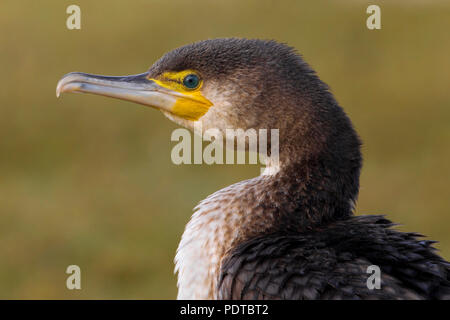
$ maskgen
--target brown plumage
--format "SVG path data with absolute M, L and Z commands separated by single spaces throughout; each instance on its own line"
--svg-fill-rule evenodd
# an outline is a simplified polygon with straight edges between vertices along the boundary
M 82 74 L 71 74 L 59 82 L 58 91 L 77 91 L 97 93 L 100 80 L 109 88 L 100 94 L 132 100 L 127 96 L 110 92 L 122 83 L 125 89 L 135 82 L 140 91 L 146 86 L 154 90 L 154 79 L 158 80 L 167 72 L 194 70 L 203 81 L 201 92 L 213 105 L 199 120 L 204 131 L 214 127 L 223 132 L 228 128 L 255 129 L 279 129 L 279 166 L 271 173 L 232 185 L 213 194 L 198 205 L 183 235 L 176 257 L 176 268 L 178 272 L 179 298 L 187 299 L 450 299 L 450 278 L 449 264 L 435 253 L 430 241 L 421 240 L 418 234 L 395 231 L 391 222 L 380 216 L 353 216 L 354 206 L 358 193 L 361 164 L 360 141 L 349 119 L 333 97 L 328 88 L 292 48 L 274 41 L 238 39 L 214 39 L 191 44 L 171 51 L 154 64 L 148 72 L 136 77 L 108 78 Z M 372 264 L 381 268 L 381 289 L 370 290 L 367 286 L 367 268 Z M 195 121 L 183 118 L 169 110 L 162 110 L 170 119 L 191 129 Z M 132 101 L 151 105 L 140 97 Z

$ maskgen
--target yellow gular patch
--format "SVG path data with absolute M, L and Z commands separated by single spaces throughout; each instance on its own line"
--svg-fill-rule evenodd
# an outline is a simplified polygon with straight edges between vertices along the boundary
M 176 102 L 171 109 L 171 113 L 172 113 L 182 118 L 195 121 L 201 118 L 209 109 L 213 104 L 201 94 L 201 89 L 203 82 L 199 76 L 200 81 L 198 86 L 194 89 L 190 89 L 183 85 L 183 81 L 186 76 L 193 74 L 198 75 L 194 70 L 185 70 L 180 72 L 168 72 L 164 73 L 156 79 L 149 79 L 154 81 L 159 85 L 163 87 L 174 91 L 178 93 Z

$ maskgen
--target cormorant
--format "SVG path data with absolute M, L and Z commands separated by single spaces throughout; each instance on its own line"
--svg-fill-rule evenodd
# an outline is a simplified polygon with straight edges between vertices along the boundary
M 199 203 L 184 232 L 175 259 L 178 276 L 178 299 L 450 299 L 450 264 L 434 252 L 433 241 L 422 240 L 420 234 L 399 232 L 393 229 L 393 223 L 379 215 L 354 216 L 353 211 L 359 188 L 359 178 L 362 161 L 360 149 L 361 142 L 350 121 L 325 84 L 293 48 L 273 41 L 225 38 L 201 41 L 178 48 L 166 54 L 145 73 L 120 77 L 108 77 L 75 72 L 65 75 L 57 84 L 57 95 L 62 92 L 80 92 L 97 94 L 131 101 L 159 109 L 172 121 L 192 129 L 195 123 L 201 123 L 203 131 L 216 128 L 224 132 L 226 128 L 257 129 L 279 129 L 279 166 L 268 170 L 259 177 L 237 183 L 218 191 Z M 368 266 L 379 266 L 381 273 L 381 288 L 368 288 Z

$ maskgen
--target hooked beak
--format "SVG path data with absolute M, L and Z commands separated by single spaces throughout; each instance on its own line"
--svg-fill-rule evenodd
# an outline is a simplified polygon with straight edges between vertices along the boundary
M 88 93 L 106 96 L 134 102 L 156 108 L 170 113 L 177 100 L 182 94 L 176 91 L 160 86 L 155 81 L 147 79 L 148 73 L 126 76 L 103 76 L 77 72 L 74 72 L 64 75 L 57 84 L 56 93 L 57 98 L 62 92 L 75 92 Z

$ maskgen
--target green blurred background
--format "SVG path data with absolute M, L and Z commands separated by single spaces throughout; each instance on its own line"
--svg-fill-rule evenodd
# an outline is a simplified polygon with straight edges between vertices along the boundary
M 168 299 L 176 297 L 176 279 L 173 273 L 173 257 L 185 224 L 197 202 L 224 186 L 259 174 L 260 165 L 175 166 L 170 160 L 170 134 L 176 127 L 159 112 L 127 102 L 86 95 L 64 95 L 58 100 L 55 96 L 56 83 L 66 72 L 77 71 L 113 75 L 142 73 L 167 50 L 201 39 L 233 36 L 277 39 L 296 47 L 332 90 L 353 121 L 364 142 L 364 159 L 357 214 L 386 214 L 405 230 L 420 232 L 440 242 L 437 246 L 445 258 L 450 259 L 450 199 L 448 190 L 450 154 L 450 7 L 447 1 L 304 1 L 254 1 L 222 0 L 188 1 L 184 0 L 80 1 L 23 1 L 1 0 L 0 5 L 0 250 L 0 298 L 155 298 Z M 382 11 L 382 30 L 370 31 L 365 26 L 367 5 L 380 3 Z M 72 264 L 80 265 L 82 273 L 82 290 L 67 291 L 65 269 Z M 67 30 L 66 25 L 66 6 L 77 3 L 81 8 L 81 30 Z

